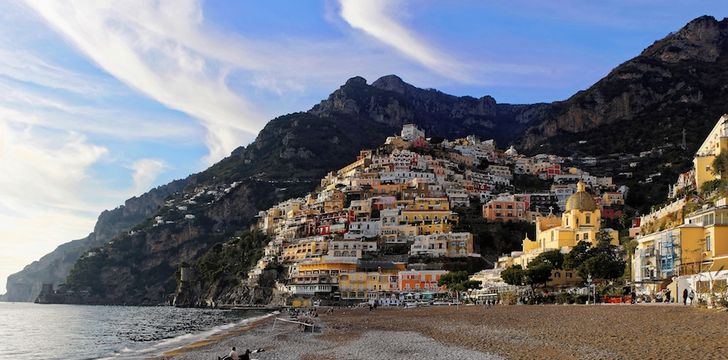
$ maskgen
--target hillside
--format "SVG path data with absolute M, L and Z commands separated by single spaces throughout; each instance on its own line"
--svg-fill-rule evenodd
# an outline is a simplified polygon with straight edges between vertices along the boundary
M 728 110 L 728 19 L 718 21 L 711 17 L 701 17 L 650 46 L 638 56 L 620 65 L 594 85 L 564 101 L 547 104 L 517 105 L 499 104 L 491 97 L 457 97 L 434 90 L 419 89 L 390 74 L 369 84 L 362 77 L 354 77 L 309 111 L 282 116 L 270 121 L 250 145 L 236 149 L 230 156 L 202 172 L 161 187 L 126 202 L 124 206 L 101 215 L 93 233 L 86 238 L 65 245 L 9 278 L 7 299 L 21 301 L 33 300 L 43 282 L 60 283 L 76 260 L 92 248 L 102 246 L 76 265 L 70 286 L 92 289 L 95 303 L 162 303 L 175 283 L 175 271 L 182 262 L 191 261 L 214 245 L 241 233 L 251 222 L 256 212 L 284 199 L 301 195 L 315 187 L 320 177 L 353 159 L 360 149 L 374 147 L 406 123 L 415 123 L 430 135 L 451 138 L 474 134 L 482 138 L 493 138 L 502 147 L 513 143 L 529 153 L 551 152 L 563 155 L 586 154 L 601 156 L 621 152 L 637 153 L 664 146 L 662 154 L 639 164 L 631 184 L 630 205 L 642 210 L 664 200 L 668 183 L 672 183 L 679 172 L 686 170 L 694 151 L 720 115 Z M 187 211 L 175 211 L 164 203 L 180 204 L 202 190 L 231 189 L 209 201 L 197 203 Z M 658 171 L 663 175 L 648 185 L 639 184 L 645 175 Z M 678 147 L 683 128 L 686 132 L 686 150 Z M 154 216 L 168 217 L 164 224 L 155 226 Z M 195 215 L 194 221 L 184 221 L 184 215 Z
M 520 143 L 524 149 L 535 151 L 554 151 L 562 154 L 580 151 L 592 154 L 600 154 L 608 152 L 638 152 L 670 142 L 677 144 L 681 142 L 682 131 L 685 127 L 689 153 L 694 152 L 717 119 L 728 110 L 728 18 L 719 21 L 709 16 L 703 16 L 690 22 L 684 27 L 649 46 L 641 54 L 618 66 L 605 77 L 587 89 L 578 92 L 567 100 L 551 104 L 542 118 L 530 126 Z M 575 140 L 588 140 L 587 144 L 578 144 Z
M 386 76 L 369 86 L 363 78 L 354 77 L 309 111 L 282 116 L 270 121 L 250 145 L 236 149 L 231 155 L 208 169 L 181 181 L 184 188 L 164 199 L 169 203 L 157 202 L 156 210 L 140 217 L 137 224 L 119 229 L 115 238 L 105 238 L 100 249 L 84 254 L 71 272 L 68 282 L 70 288 L 91 291 L 88 302 L 97 303 L 156 304 L 164 301 L 175 285 L 175 273 L 181 263 L 191 261 L 214 245 L 239 234 L 248 227 L 257 211 L 284 199 L 301 195 L 314 188 L 323 175 L 344 165 L 356 156 L 360 149 L 374 147 L 396 132 L 403 123 L 414 122 L 438 135 L 463 136 L 472 133 L 485 138 L 494 137 L 506 140 L 525 127 L 526 122 L 517 116 L 523 108 L 499 105 L 489 98 L 456 97 L 433 90 L 416 89 L 395 76 Z M 197 192 L 230 190 L 210 201 L 197 201 L 190 207 L 186 202 Z M 38 287 L 44 280 L 26 273 L 21 273 L 26 282 Z M 100 244 L 90 242 L 80 247 L 81 254 Z M 164 219 L 164 224 L 155 224 L 156 215 Z M 402 86 L 405 91 L 393 91 L 392 86 Z M 195 220 L 187 221 L 184 215 L 193 215 Z M 186 205 L 186 210 L 174 210 L 181 205 Z M 47 267 L 52 267 L 51 263 L 40 261 Z

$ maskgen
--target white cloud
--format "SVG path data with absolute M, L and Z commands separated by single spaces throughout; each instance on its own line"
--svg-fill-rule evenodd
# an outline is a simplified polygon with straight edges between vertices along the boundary
M 228 60 L 232 55 L 217 46 L 209 46 L 219 42 L 201 28 L 202 13 L 196 1 L 170 1 L 166 0 L 154 2 L 80 1 L 63 2 L 39 0 L 27 0 L 28 4 L 45 20 L 95 63 L 122 82 L 167 106 L 184 112 L 200 120 L 208 131 L 207 144 L 210 152 L 207 162 L 214 162 L 227 155 L 233 149 L 248 140 L 262 127 L 264 119 L 258 109 L 230 89 L 225 82 L 225 72 L 212 60 L 204 56 L 212 52 Z
M 0 99 L 0 117 L 11 123 L 38 126 L 49 129 L 74 131 L 82 134 L 111 136 L 118 139 L 131 140 L 184 141 L 190 142 L 196 139 L 199 133 L 198 129 L 180 116 L 174 116 L 158 114 L 153 115 L 122 108 L 118 106 L 80 105 L 59 98 L 58 94 L 50 93 L 41 93 L 36 90 L 31 90 L 4 80 L 0 77 L 0 93 L 4 94 Z
M 154 182 L 161 173 L 167 168 L 167 164 L 163 160 L 155 159 L 141 159 L 134 162 L 131 166 L 133 172 L 132 176 L 134 184 L 132 194 L 140 194 L 149 190 Z
M 414 33 L 395 20 L 391 15 L 402 11 L 397 2 L 382 0 L 369 0 L 365 1 L 351 0 L 339 0 L 341 7 L 341 16 L 352 27 L 361 30 L 382 42 L 394 48 L 430 69 L 444 76 L 462 82 L 467 82 L 471 81 L 463 71 L 465 65 L 461 63 L 417 37 Z
M 0 253 L 11 258 L 0 267 L 0 280 L 20 269 L 30 261 L 51 250 L 60 243 L 85 236 L 91 231 L 98 212 L 105 207 L 113 205 L 116 199 L 104 192 L 89 169 L 109 154 L 107 148 L 89 143 L 86 138 L 76 133 L 48 131 L 25 125 L 16 125 L 6 120 L 0 113 Z M 0 289 L 5 289 L 3 280 Z

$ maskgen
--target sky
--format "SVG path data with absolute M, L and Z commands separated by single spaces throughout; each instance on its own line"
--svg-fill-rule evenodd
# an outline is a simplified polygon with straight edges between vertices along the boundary
M 607 74 L 611 69 L 694 18 L 705 14 L 721 18 L 728 16 L 727 1 L 694 2 L 647 0 L 596 1 L 487 1 L 309 0 L 305 1 L 99 0 L 7 0 L 0 2 L 0 293 L 5 293 L 5 278 L 67 241 L 82 238 L 92 231 L 98 214 L 154 187 L 204 169 L 240 146 L 251 142 L 269 119 L 282 114 L 308 109 L 353 76 L 364 76 L 370 83 L 382 75 L 397 74 L 409 83 L 457 95 L 492 96 L 499 102 L 527 103 L 563 100 Z

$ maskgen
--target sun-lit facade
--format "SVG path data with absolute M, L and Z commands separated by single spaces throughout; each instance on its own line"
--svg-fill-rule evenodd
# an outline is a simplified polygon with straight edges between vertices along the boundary
M 498 261 L 502 263 L 508 263 L 527 267 L 528 263 L 541 253 L 552 250 L 559 250 L 566 253 L 580 241 L 587 241 L 593 245 L 597 244 L 597 234 L 603 230 L 609 235 L 611 244 L 619 245 L 618 234 L 616 230 L 601 228 L 601 213 L 592 195 L 587 192 L 584 182 L 580 181 L 577 185 L 577 192 L 571 195 L 566 202 L 566 209 L 560 218 L 552 214 L 536 218 L 536 239 L 525 238 L 522 243 L 522 252 L 514 254 L 511 261 Z

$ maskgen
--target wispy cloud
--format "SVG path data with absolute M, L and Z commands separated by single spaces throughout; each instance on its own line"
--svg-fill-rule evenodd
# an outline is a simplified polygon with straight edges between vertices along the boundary
M 207 37 L 201 27 L 202 13 L 197 1 L 118 2 L 114 1 L 74 1 L 66 2 L 35 0 L 27 0 L 28 4 L 44 19 L 101 68 L 128 85 L 167 106 L 184 112 L 200 120 L 208 130 L 207 143 L 210 152 L 208 162 L 217 161 L 246 140 L 250 140 L 264 124 L 261 112 L 229 88 L 225 82 L 225 73 L 205 56 L 203 42 L 218 43 L 214 37 Z M 182 41 L 186 35 L 191 35 L 188 41 Z
M 134 185 L 132 193 L 136 194 L 140 194 L 149 190 L 151 186 L 157 178 L 168 166 L 163 160 L 157 159 L 141 159 L 134 162 L 131 166 L 133 173 L 132 177 Z
M 398 2 L 375 0 L 360 1 L 356 0 L 340 0 L 342 18 L 352 27 L 361 30 L 413 59 L 429 69 L 449 78 L 464 82 L 472 81 L 463 71 L 465 65 L 431 45 L 427 43 L 410 30 L 398 22 L 392 15 L 401 12 L 402 8 Z

